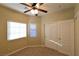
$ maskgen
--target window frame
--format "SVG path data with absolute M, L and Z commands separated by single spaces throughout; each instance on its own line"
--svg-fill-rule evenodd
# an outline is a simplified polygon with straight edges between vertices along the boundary
M 27 33 L 28 33 L 27 30 L 27 24 L 23 22 L 19 22 L 13 21 L 7 21 L 7 40 L 10 41 L 18 39 L 25 38 L 28 36 Z M 27 36 L 15 38 L 13 39 L 9 39 L 9 35 L 8 31 L 9 33 L 8 29 L 9 31 L 8 24 L 9 26 L 8 22 L 12 22 L 21 24 L 25 24 L 26 26 L 25 25 L 26 29 L 26 35 Z

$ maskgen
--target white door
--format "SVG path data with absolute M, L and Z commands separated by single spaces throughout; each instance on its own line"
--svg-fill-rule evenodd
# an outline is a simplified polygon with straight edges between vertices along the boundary
M 55 49 L 61 52 L 69 55 L 73 55 L 74 53 L 74 21 L 72 20 L 67 20 L 63 21 L 55 22 L 51 24 L 45 24 L 45 44 L 47 47 Z

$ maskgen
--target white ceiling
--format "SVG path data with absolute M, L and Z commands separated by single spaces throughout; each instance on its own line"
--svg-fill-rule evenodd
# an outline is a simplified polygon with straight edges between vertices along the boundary
M 54 12 L 68 8 L 73 7 L 74 7 L 74 4 L 72 3 L 44 3 L 44 4 L 40 6 L 40 8 L 48 11 L 48 13 Z M 1 5 L 2 5 L 15 10 L 20 12 L 24 13 L 25 10 L 27 10 L 29 9 L 25 6 L 19 3 L 1 3 Z M 39 12 L 39 16 L 44 15 L 47 13 Z M 34 16 L 30 13 L 32 12 L 25 13 L 28 15 Z M 26 7 L 26 8 L 25 9 L 25 7 Z

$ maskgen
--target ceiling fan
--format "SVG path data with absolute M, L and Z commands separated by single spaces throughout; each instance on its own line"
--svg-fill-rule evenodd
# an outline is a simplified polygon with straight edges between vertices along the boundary
M 40 6 L 44 4 L 45 3 L 30 3 L 30 5 L 26 3 L 21 3 L 19 4 L 25 5 L 25 6 L 30 8 L 31 9 L 27 10 L 23 12 L 26 13 L 30 11 L 32 12 L 36 12 L 35 15 L 37 16 L 38 15 L 38 11 L 40 11 L 46 13 L 47 13 L 47 11 L 39 8 Z

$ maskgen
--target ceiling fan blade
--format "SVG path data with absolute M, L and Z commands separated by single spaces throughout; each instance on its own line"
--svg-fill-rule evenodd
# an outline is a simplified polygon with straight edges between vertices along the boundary
M 33 7 L 25 3 L 19 3 L 21 4 L 29 7 Z
M 38 9 L 37 7 L 38 10 L 43 12 L 47 13 L 47 11 L 42 9 Z
M 45 3 L 40 3 L 38 4 L 43 5 Z
M 33 3 L 32 6 L 34 6 L 38 3 Z
M 23 12 L 25 13 L 31 11 L 29 10 L 25 11 Z

